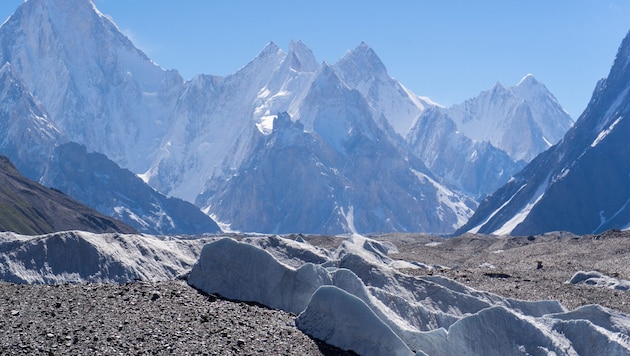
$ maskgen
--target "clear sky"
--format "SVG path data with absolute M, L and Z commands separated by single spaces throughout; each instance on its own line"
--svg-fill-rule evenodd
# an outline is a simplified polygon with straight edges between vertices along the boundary
M 255 57 L 268 42 L 273 41 L 286 50 L 291 39 L 301 40 L 312 49 L 318 60 L 333 63 L 363 40 L 376 51 L 388 69 L 390 74 L 416 93 L 448 106 L 477 95 L 499 81 L 507 85 L 515 85 L 525 74 L 532 73 L 542 81 L 576 120 L 589 100 L 597 80 L 607 75 L 621 40 L 630 29 L 630 0 L 360 0 L 317 0 L 313 1 L 275 0 L 262 1 L 240 0 L 93 0 L 102 13 L 108 14 L 136 45 L 164 68 L 179 70 L 187 80 L 199 73 L 226 75 L 234 72 Z M 0 0 L 0 17 L 7 18 L 23 0 Z

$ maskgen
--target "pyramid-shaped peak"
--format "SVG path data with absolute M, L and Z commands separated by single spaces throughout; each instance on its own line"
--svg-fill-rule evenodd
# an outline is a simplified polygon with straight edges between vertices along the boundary
M 510 91 L 510 89 L 501 82 L 499 81 L 497 81 L 492 87 L 489 91 L 492 94 L 502 94 Z
M 378 68 L 384 70 L 386 70 L 384 65 L 374 50 L 365 42 L 361 42 L 356 48 L 347 52 L 341 60 L 342 61 L 347 60 L 351 60 L 357 63 L 367 64 L 374 68 Z
M 88 41 L 94 44 L 98 41 L 107 41 L 138 51 L 128 38 L 123 34 L 110 17 L 103 14 L 98 10 L 92 0 L 26 0 L 6 22 L 2 27 L 4 31 L 9 31 L 14 38 L 25 36 L 30 38 L 33 43 L 36 37 L 47 37 L 39 42 L 48 41 L 53 38 L 59 39 L 68 46 L 73 47 L 68 49 L 69 54 L 74 50 L 94 51 L 88 46 L 82 44 Z M 106 47 L 103 42 L 96 47 Z M 146 54 L 141 55 L 146 58 Z
M 311 49 L 305 45 L 302 41 L 297 41 L 291 40 L 289 46 L 289 52 L 291 63 L 291 68 L 299 72 L 314 72 L 319 68 L 319 64 L 316 59 Z
M 356 51 L 362 51 L 374 53 L 373 49 L 364 41 L 363 41 L 353 50 Z
M 531 86 L 540 85 L 541 83 L 537 80 L 533 74 L 529 73 L 522 78 L 517 85 L 518 86 L 520 87 L 525 86 Z
M 385 66 L 373 49 L 364 42 L 363 42 L 354 49 L 347 52 L 335 65 L 335 67 L 339 72 L 343 79 L 349 83 L 354 84 L 365 81 L 371 81 L 377 78 L 389 78 L 386 67 Z
M 262 50 L 259 55 L 259 57 L 263 57 L 269 55 L 277 54 L 278 52 L 282 52 L 282 50 L 275 42 L 271 41 L 269 41 Z
M 316 77 L 313 83 L 313 87 L 319 89 L 332 91 L 333 90 L 339 90 L 343 86 L 342 81 L 337 74 L 331 65 L 326 61 L 324 61 L 317 71 Z
M 11 77 L 15 75 L 14 72 L 12 65 L 11 66 L 10 62 L 5 62 L 0 69 L 0 76 L 7 76 L 7 75 Z

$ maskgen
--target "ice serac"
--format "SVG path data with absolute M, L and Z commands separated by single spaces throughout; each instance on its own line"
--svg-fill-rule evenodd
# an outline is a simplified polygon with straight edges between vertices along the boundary
M 626 36 L 621 45 L 608 77 L 598 83 L 589 104 L 574 126 L 559 143 L 536 158 L 509 182 L 483 201 L 473 217 L 460 231 L 476 231 L 488 233 L 520 235 L 560 230 L 570 231 L 577 234 L 595 233 L 614 228 L 627 228 L 630 224 L 630 164 L 626 158 L 630 151 L 630 144 L 627 138 L 630 131 L 630 85 L 630 69 L 628 63 L 630 56 L 630 36 Z
M 386 324 L 382 322 L 362 300 L 353 295 L 333 286 L 321 286 L 313 295 L 307 307 L 299 316 L 296 321 L 296 325 L 304 332 L 313 337 L 346 350 L 352 350 L 361 355 L 414 355 L 404 343 Z
M 7 232 L 0 233 L 0 280 L 13 283 L 43 284 L 88 283 L 125 283 L 137 281 L 161 281 L 170 280 L 187 272 L 195 262 L 203 245 L 209 239 L 192 239 L 186 240 L 164 239 L 148 235 L 122 234 L 97 234 L 80 231 L 68 231 L 36 236 L 25 236 Z
M 450 279 L 437 276 L 416 277 L 401 273 L 394 268 L 396 262 L 386 255 L 387 246 L 359 235 L 352 235 L 327 256 L 320 254 L 321 262 L 299 262 L 302 255 L 311 260 L 313 247 L 304 242 L 292 241 L 276 236 L 237 241 L 225 238 L 206 245 L 189 275 L 188 283 L 208 293 L 218 293 L 229 298 L 256 302 L 300 314 L 295 324 L 305 333 L 343 349 L 365 354 L 405 355 L 414 352 L 431 355 L 476 354 L 492 355 L 545 353 L 559 355 L 592 354 L 603 352 L 624 355 L 630 354 L 630 341 L 627 336 L 630 325 L 630 316 L 598 306 L 589 306 L 568 312 L 556 301 L 519 301 L 472 289 Z M 287 260 L 296 265 L 289 266 L 282 262 Z
M 86 152 L 86 147 L 72 142 L 61 145 L 56 148 L 41 180 L 42 183 L 55 188 L 105 214 L 120 220 L 144 233 L 163 235 L 171 234 L 191 234 L 215 233 L 221 231 L 216 223 L 192 204 L 177 198 L 167 197 L 154 190 L 129 170 L 121 168 L 102 154 Z
M 357 48 L 346 53 L 333 67 L 335 71 L 339 76 L 350 88 L 358 90 L 367 101 L 378 125 L 385 131 L 393 131 L 404 137 L 416 117 L 429 105 L 427 101 L 418 97 L 389 75 L 385 66 L 372 48 L 365 43 L 361 43 Z
M 145 171 L 160 143 L 160 139 L 169 128 L 168 112 L 183 81 L 176 72 L 163 70 L 133 45 L 127 37 L 122 34 L 111 20 L 99 12 L 90 0 L 30 0 L 24 2 L 0 29 L 0 63 L 10 62 L 15 71 L 32 93 L 45 107 L 50 119 L 71 140 L 87 145 L 89 149 L 104 153 L 121 165 L 136 171 Z

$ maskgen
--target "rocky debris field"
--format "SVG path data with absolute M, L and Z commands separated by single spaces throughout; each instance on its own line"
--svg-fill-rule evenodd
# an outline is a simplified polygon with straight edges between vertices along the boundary
M 0 355 L 187 355 L 314 355 L 323 354 L 330 355 L 345 354 L 339 350 L 309 338 L 295 327 L 295 315 L 251 304 L 230 301 L 201 293 L 180 280 L 155 283 L 46 285 L 20 285 L 0 283 L 0 344 Z
M 557 300 L 569 310 L 588 304 L 598 304 L 630 314 L 630 291 L 618 290 L 598 286 L 567 284 L 573 275 L 580 271 L 595 271 L 622 280 L 630 280 L 630 232 L 620 231 L 608 231 L 601 234 L 580 236 L 567 233 L 550 233 L 534 236 L 510 237 L 499 237 L 483 235 L 465 235 L 454 238 L 440 238 L 427 235 L 395 234 L 376 237 L 382 241 L 390 241 L 398 248 L 398 253 L 389 253 L 391 258 L 423 263 L 426 268 L 404 270 L 408 273 L 418 275 L 442 275 L 479 290 L 492 292 L 503 296 L 525 300 Z

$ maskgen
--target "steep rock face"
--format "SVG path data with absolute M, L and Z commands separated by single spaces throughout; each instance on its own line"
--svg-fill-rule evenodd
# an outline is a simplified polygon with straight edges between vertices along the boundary
M 142 232 L 153 234 L 191 234 L 214 233 L 221 231 L 216 223 L 192 204 L 176 198 L 168 198 L 156 191 L 131 172 L 121 168 L 102 154 L 87 152 L 85 147 L 74 143 L 68 143 L 57 147 L 42 179 L 43 183 L 51 186 L 107 215 L 115 217 Z
M 598 83 L 589 104 L 574 126 L 558 144 L 535 159 L 507 184 L 483 201 L 476 213 L 461 230 L 515 235 L 530 234 L 556 230 L 565 230 L 580 234 L 593 233 L 613 228 L 624 228 L 630 225 L 630 166 L 626 158 L 630 151 L 630 145 L 627 140 L 630 124 L 627 119 L 630 114 L 630 69 L 628 65 L 630 58 L 630 36 L 626 36 L 622 43 L 608 78 Z
M 23 84 L 8 62 L 0 70 L 0 153 L 9 157 L 16 166 L 26 177 L 36 180 L 41 176 L 44 167 L 57 143 L 64 140 L 63 135 L 49 119 L 45 111 Z
M 6 156 L 0 156 L 0 230 L 32 235 L 69 230 L 78 230 L 94 232 L 111 232 L 136 233 L 134 229 L 118 221 L 97 212 L 72 199 L 58 191 L 45 187 L 22 176 Z
M 232 229 L 247 231 L 267 231 L 276 233 L 293 232 L 313 232 L 317 231 L 335 233 L 348 230 L 336 204 L 334 197 L 340 193 L 333 168 L 340 157 L 333 152 L 329 152 L 322 141 L 304 132 L 300 122 L 293 123 L 287 114 L 282 114 L 274 122 L 274 132 L 267 136 L 256 133 L 258 144 L 253 148 L 254 152 L 247 160 L 232 176 L 209 187 L 197 198 L 197 204 L 204 206 L 230 225 Z M 252 219 L 251 215 L 256 215 L 256 219 Z
M 352 231 L 372 232 L 385 231 L 430 231 L 449 232 L 463 222 L 475 203 L 464 204 L 465 198 L 439 185 L 422 164 L 401 154 L 374 122 L 367 104 L 358 92 L 347 87 L 326 64 L 319 72 L 300 110 L 301 119 L 295 122 L 286 114 L 280 114 L 274 122 L 273 132 L 266 136 L 258 133 L 258 142 L 249 158 L 230 178 L 216 186 L 210 186 L 196 203 L 215 213 L 234 229 L 253 231 L 338 233 Z M 258 218 L 252 219 L 241 211 L 247 211 Z
M 98 12 L 91 1 L 81 0 L 31 0 L 23 3 L 0 29 L 0 63 L 10 62 L 27 87 L 44 106 L 52 120 L 70 140 L 87 145 L 90 149 L 104 153 L 120 164 L 136 171 L 144 171 L 168 126 L 168 112 L 183 81 L 177 73 L 164 71 L 134 46 L 107 17 Z
M 515 162 L 503 151 L 486 141 L 476 141 L 471 139 L 457 129 L 456 124 L 443 109 L 436 107 L 431 107 L 426 109 L 416 121 L 406 137 L 413 153 L 435 174 L 458 189 L 469 194 L 474 197 L 483 197 L 501 187 L 515 173 L 524 167 L 525 163 L 521 161 Z
M 202 191 L 209 179 L 221 179 L 224 174 L 232 174 L 245 158 L 253 143 L 252 127 L 265 134 L 270 133 L 273 117 L 277 112 L 291 109 L 312 76 L 314 57 L 302 43 L 292 43 L 288 55 L 273 43 L 269 43 L 256 58 L 237 72 L 224 78 L 201 75 L 186 83 L 174 111 L 173 128 L 165 137 L 156 159 L 144 176 L 149 183 L 161 191 L 191 201 Z

